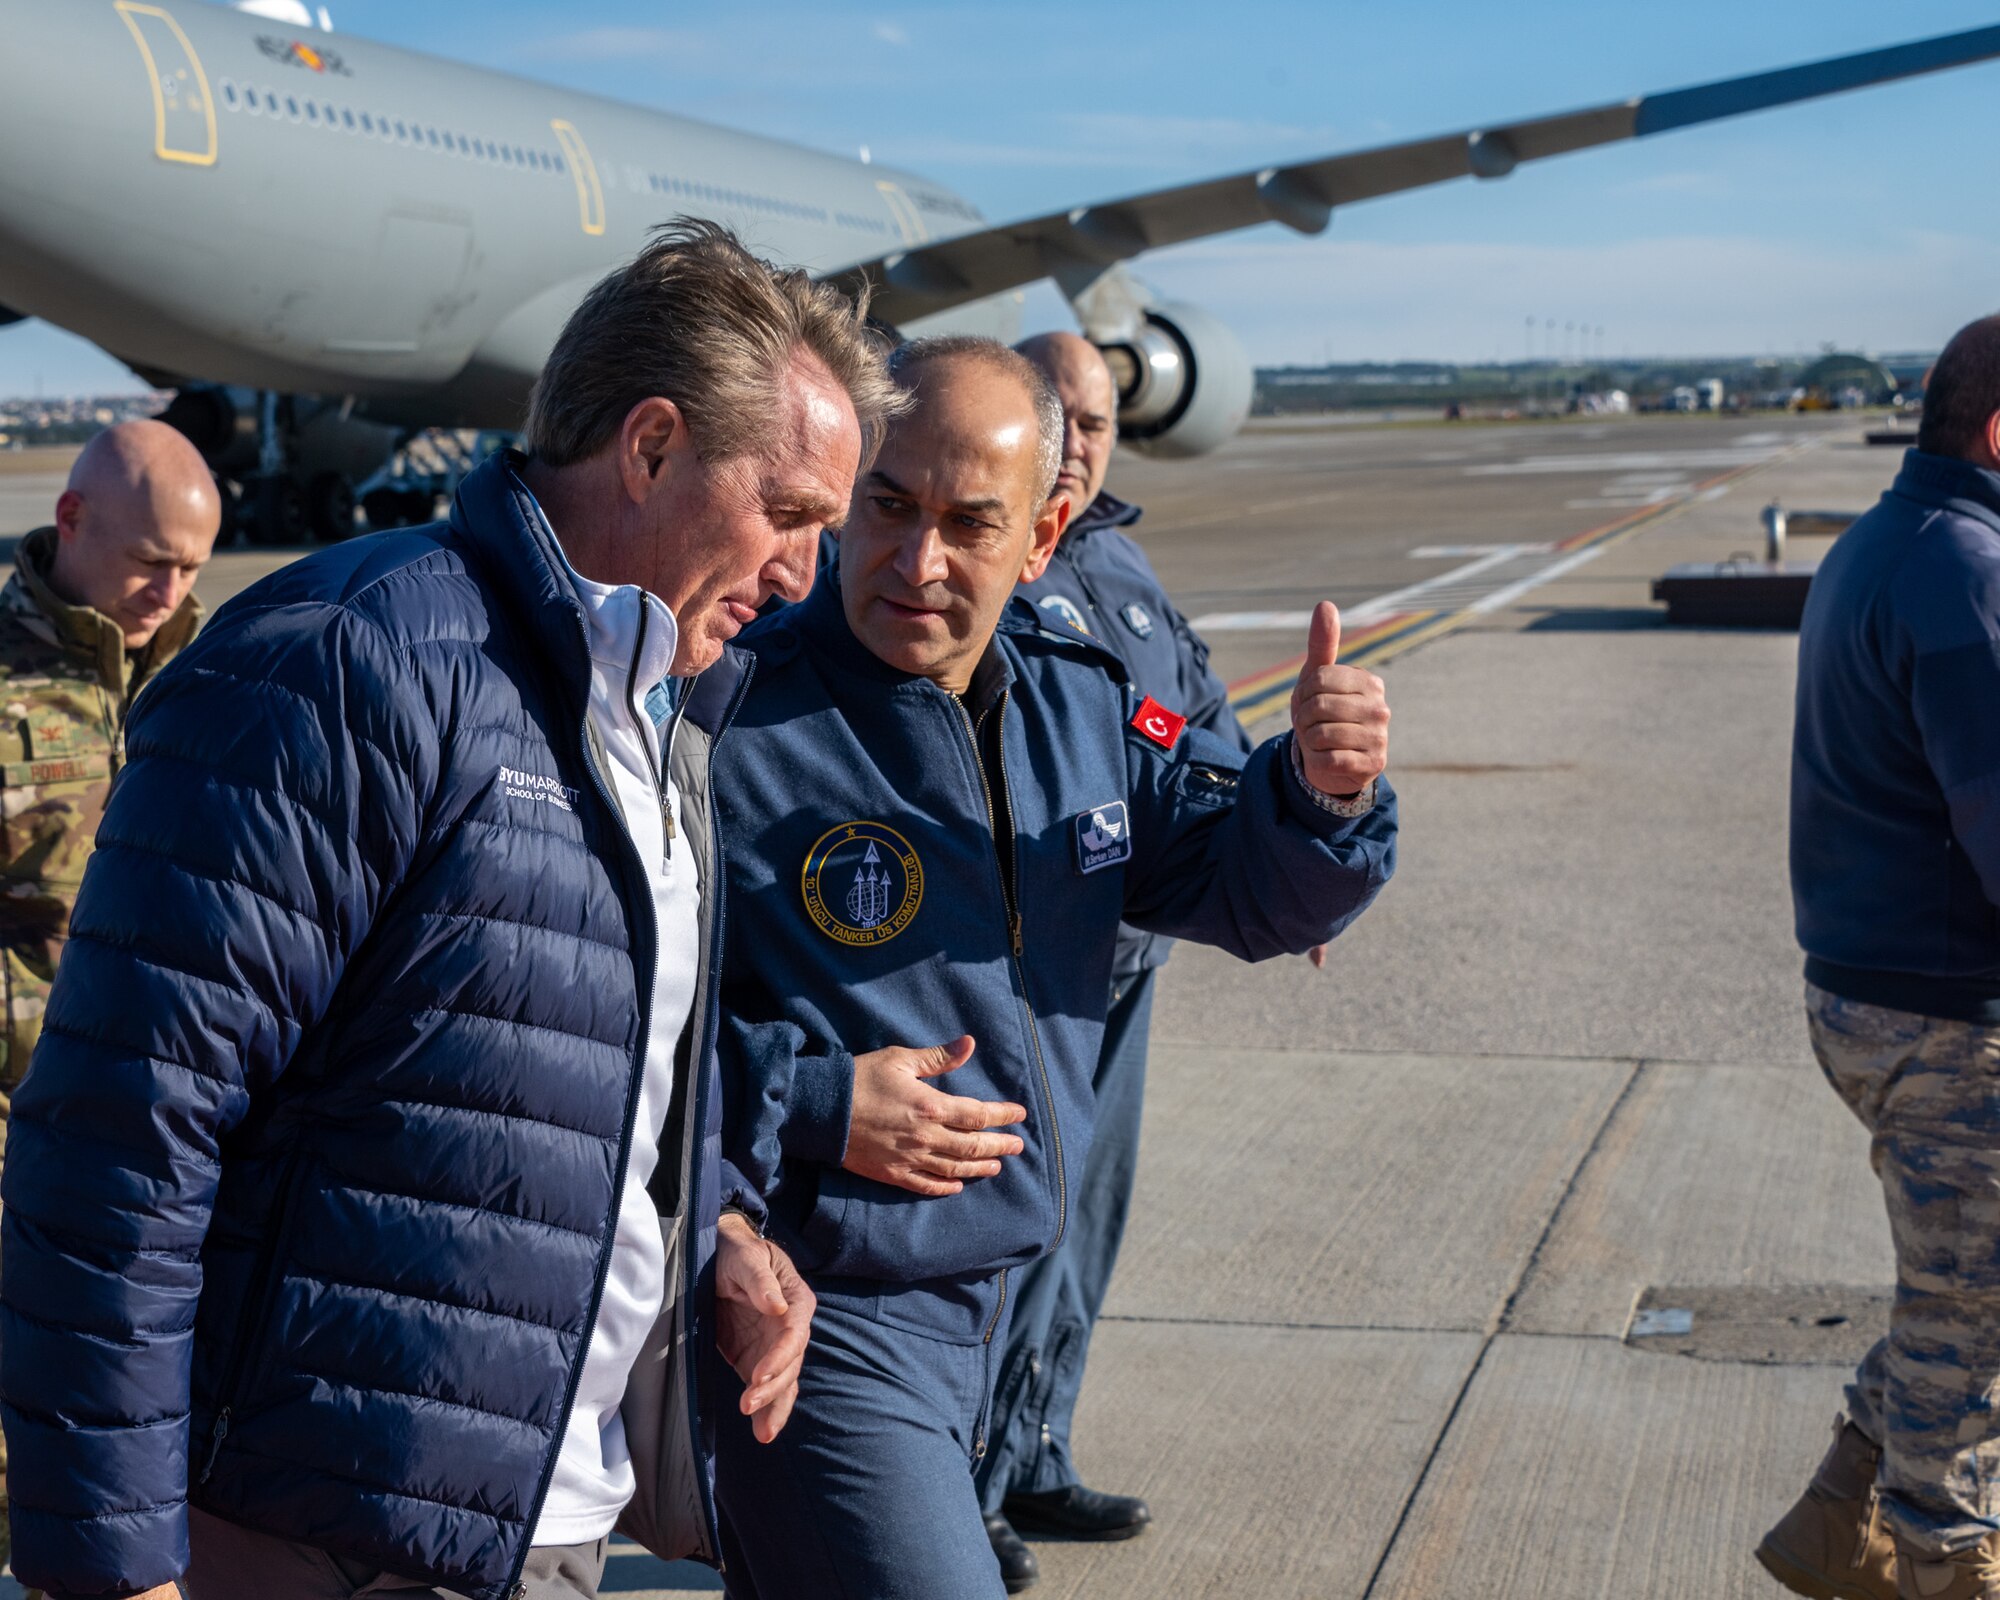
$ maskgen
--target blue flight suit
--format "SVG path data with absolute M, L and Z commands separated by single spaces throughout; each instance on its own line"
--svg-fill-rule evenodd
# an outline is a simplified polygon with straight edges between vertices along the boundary
M 1371 901 L 1394 868 L 1395 799 L 1385 783 L 1367 815 L 1346 820 L 1317 807 L 1290 765 L 1289 735 L 1245 754 L 1196 730 L 1157 742 L 1138 731 L 1122 667 L 1084 639 L 1044 631 L 1026 606 L 1013 606 L 963 697 L 887 667 L 851 634 L 835 586 L 822 582 L 804 603 L 754 625 L 741 640 L 758 665 L 714 775 L 730 906 L 724 973 L 724 1149 L 769 1203 L 769 1226 L 820 1297 L 796 1411 L 773 1446 L 757 1446 L 733 1403 L 741 1384 L 716 1360 L 719 1501 L 728 1592 L 740 1599 L 988 1600 L 1002 1591 L 974 1486 L 1013 1276 L 1060 1241 L 1091 1144 L 1094 1092 L 1120 923 L 1217 944 L 1248 960 L 1302 950 L 1337 933 Z M 1027 1106 L 1023 1152 L 955 1196 L 928 1199 L 844 1170 L 855 1054 L 972 1033 L 976 1052 L 941 1088 Z
M 980 1483 L 985 1510 L 999 1513 L 1008 1494 L 1052 1492 L 1081 1481 L 1070 1452 L 1071 1428 L 1093 1331 L 1119 1254 L 1136 1178 L 1151 1014 L 1158 970 L 1170 955 L 1172 939 L 1128 927 L 1122 930 L 1104 1044 L 1095 1075 L 1096 1131 L 1063 1246 L 1020 1274 Z M 1172 602 L 1140 546 L 1123 531 L 1139 520 L 1141 509 L 1102 491 L 1064 534 L 1044 576 L 1016 592 L 1037 606 L 1046 623 L 1064 622 L 1099 639 L 1125 662 L 1137 690 L 1246 752 L 1253 746 L 1209 665 L 1207 646 Z

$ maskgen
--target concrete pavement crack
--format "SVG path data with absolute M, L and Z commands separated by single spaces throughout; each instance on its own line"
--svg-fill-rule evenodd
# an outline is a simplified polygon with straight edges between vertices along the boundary
M 1403 1533 L 1499 1334 L 1505 1331 L 1514 1306 L 1575 1193 L 1579 1179 L 1602 1146 L 1606 1136 L 1631 1097 L 1649 1062 L 1635 1061 L 1623 1085 L 1568 1174 L 1540 1232 L 1482 1336 L 1480 1347 L 1464 1378 L 1399 1509 L 1396 1520 L 1370 1572 L 1360 1600 L 1372 1600 Z

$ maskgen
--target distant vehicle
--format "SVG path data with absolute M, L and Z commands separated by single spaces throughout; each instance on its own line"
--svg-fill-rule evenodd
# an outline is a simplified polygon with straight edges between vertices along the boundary
M 1668 411 L 1691 413 L 1700 408 L 1700 398 L 1695 387 L 1682 385 L 1675 387 L 1666 398 L 1663 409 Z
M 1725 397 L 1725 386 L 1722 380 L 1714 377 L 1700 381 L 1695 387 L 1697 399 L 1697 408 L 1704 411 L 1719 411 L 1723 409 Z

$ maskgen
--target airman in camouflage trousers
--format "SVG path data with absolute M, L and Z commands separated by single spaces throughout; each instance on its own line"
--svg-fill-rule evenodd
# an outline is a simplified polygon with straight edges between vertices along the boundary
M 1899 1276 L 1889 1335 L 1865 1357 L 1847 1391 L 1848 1417 L 1883 1450 L 1877 1486 L 1883 1512 L 1904 1546 L 1939 1556 L 1975 1547 L 2000 1527 L 2000 1239 L 2000 1029 L 1847 1001 L 1808 984 L 1807 1007 L 1813 1048 L 1829 1081 L 1872 1135 L 1871 1161 L 1884 1189 Z

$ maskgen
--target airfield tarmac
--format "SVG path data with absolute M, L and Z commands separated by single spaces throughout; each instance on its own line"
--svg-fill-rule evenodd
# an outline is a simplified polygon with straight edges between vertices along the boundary
M 1286 618 L 1329 594 L 1389 684 L 1404 832 L 1398 879 L 1317 974 L 1300 960 L 1246 967 L 1197 948 L 1178 952 L 1159 997 L 1140 1195 L 1078 1421 L 1077 1453 L 1092 1483 L 1149 1497 L 1157 1526 L 1129 1545 L 1041 1544 L 1042 1596 L 1258 1600 L 1674 1600 L 1779 1594 L 1748 1553 L 1818 1460 L 1847 1366 L 1878 1331 L 1892 1266 L 1863 1136 L 1820 1079 L 1806 1046 L 1785 876 L 1786 784 L 1794 635 L 1666 628 L 1648 585 L 1669 564 L 1757 549 L 1759 506 L 1864 508 L 1894 474 L 1898 452 L 1864 447 L 1853 419 L 1760 417 L 1366 429 L 1259 425 L 1205 463 L 1115 462 L 1112 488 L 1148 506 L 1143 540 L 1185 611 L 1208 622 L 1218 667 L 1256 703 L 1305 635 Z M 617 1547 L 603 1592 L 636 1600 L 718 1592 L 716 1576 Z M 202 579 L 212 602 L 284 557 L 230 551 Z M 0 481 L 0 530 L 44 521 L 53 492 L 27 510 L 19 476 Z

